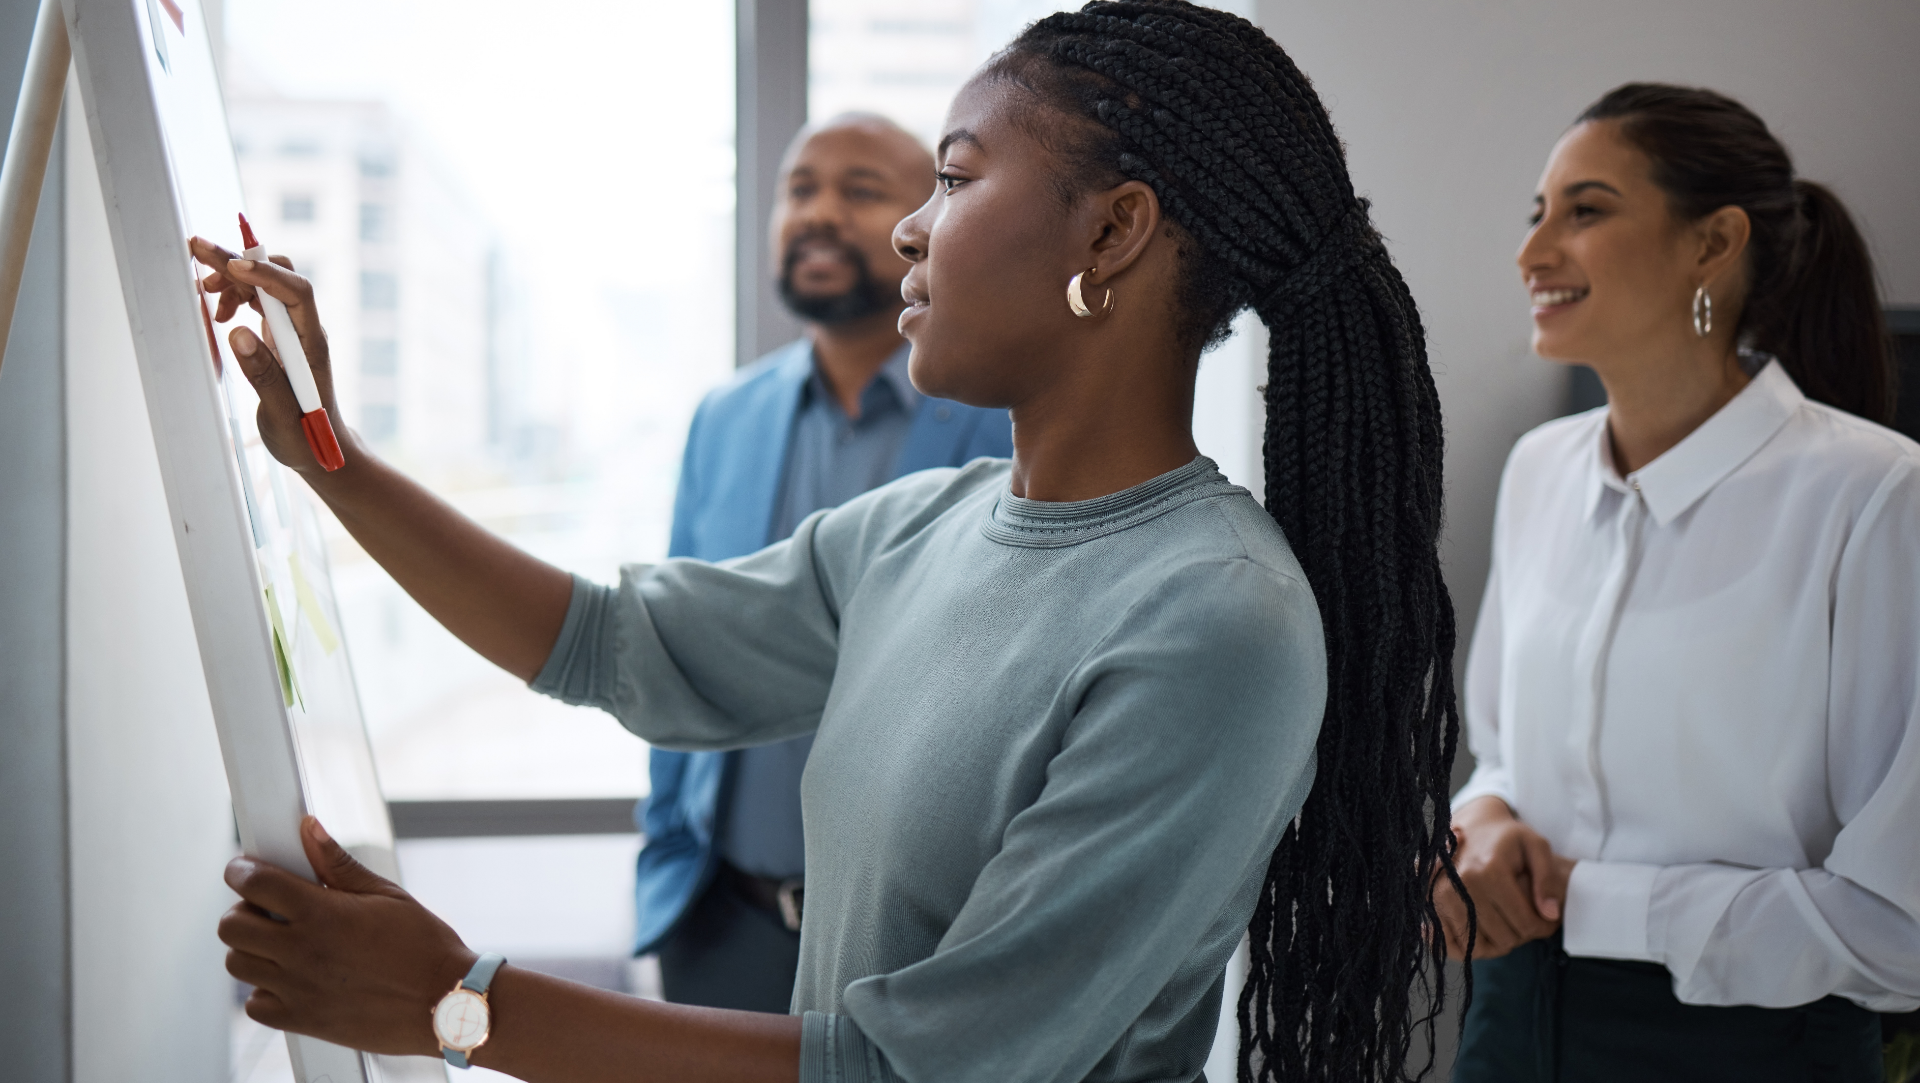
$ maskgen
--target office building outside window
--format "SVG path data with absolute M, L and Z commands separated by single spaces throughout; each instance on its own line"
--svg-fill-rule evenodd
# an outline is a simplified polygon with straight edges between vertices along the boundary
M 224 84 L 249 206 L 278 211 L 263 239 L 311 278 L 327 329 L 343 419 L 386 458 L 489 528 L 553 563 L 608 583 L 623 563 L 664 557 L 681 446 L 698 397 L 732 373 L 733 41 L 731 5 L 634 5 L 615 0 L 564 0 L 533 19 L 497 17 L 426 0 L 312 6 L 285 0 L 227 0 Z M 603 714 L 541 698 L 445 633 L 336 525 L 330 544 L 332 571 L 383 788 L 393 800 L 639 796 L 646 791 L 646 747 Z

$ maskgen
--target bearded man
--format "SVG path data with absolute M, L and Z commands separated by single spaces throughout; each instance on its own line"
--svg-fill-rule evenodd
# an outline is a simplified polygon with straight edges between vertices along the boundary
M 802 131 L 787 152 L 770 229 L 782 300 L 805 324 L 805 336 L 758 359 L 702 402 L 689 433 L 675 507 L 670 554 L 714 561 L 746 554 L 789 536 L 802 519 L 912 471 L 1012 454 L 1008 415 L 919 394 L 907 378 L 909 347 L 897 330 L 901 280 L 910 266 L 891 246 L 894 226 L 926 201 L 935 184 L 933 157 L 906 130 L 879 116 L 850 113 Z M 812 736 L 729 753 L 651 752 L 651 793 L 638 812 L 647 841 L 638 861 L 636 953 L 658 952 L 668 1001 L 766 1012 L 788 1012 L 797 964 L 805 869 L 799 786 Z

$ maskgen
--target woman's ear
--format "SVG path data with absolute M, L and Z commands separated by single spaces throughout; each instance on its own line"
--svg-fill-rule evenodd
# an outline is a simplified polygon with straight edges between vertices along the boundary
M 1139 181 L 1129 181 L 1092 197 L 1092 222 L 1091 265 L 1095 270 L 1094 280 L 1104 282 L 1123 272 L 1137 262 L 1160 232 L 1161 210 L 1157 196 L 1149 185 Z
M 1699 221 L 1696 227 L 1700 241 L 1696 262 L 1696 269 L 1701 281 L 1710 283 L 1722 280 L 1730 268 L 1742 265 L 1745 252 L 1751 237 L 1751 222 L 1744 208 L 1729 205 L 1716 210 Z

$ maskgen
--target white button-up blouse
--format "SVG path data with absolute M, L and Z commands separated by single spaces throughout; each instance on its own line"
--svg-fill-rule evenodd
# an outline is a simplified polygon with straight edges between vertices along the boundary
M 1465 701 L 1476 771 L 1453 803 L 1497 794 L 1575 865 L 1564 914 L 1564 947 L 1571 955 L 1655 961 L 1668 967 L 1685 1003 L 1796 1006 L 1834 993 L 1882 1012 L 1920 1008 L 1920 444 L 1803 396 L 1777 363 L 1768 363 L 1731 402 L 1660 458 L 1622 479 L 1610 461 L 1605 408 L 1546 424 L 1521 439 L 1509 459 L 1499 494 L 1491 572 L 1469 659 Z

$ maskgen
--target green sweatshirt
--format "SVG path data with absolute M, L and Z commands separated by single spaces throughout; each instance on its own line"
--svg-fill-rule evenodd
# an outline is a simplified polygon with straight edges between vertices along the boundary
M 1050 504 L 1011 496 L 1006 460 L 918 473 L 804 520 L 791 539 L 739 560 L 626 566 L 616 589 L 577 580 L 564 627 L 534 689 L 610 712 L 637 735 L 666 748 L 710 751 L 816 733 L 802 788 L 808 874 L 794 1012 L 803 1014 L 802 1083 L 1194 1080 L 1201 1072 L 1217 1026 L 1225 966 L 1251 916 L 1273 848 L 1308 794 L 1325 694 L 1325 651 L 1315 601 L 1281 531 L 1253 499 L 1205 459 L 1095 501 Z

